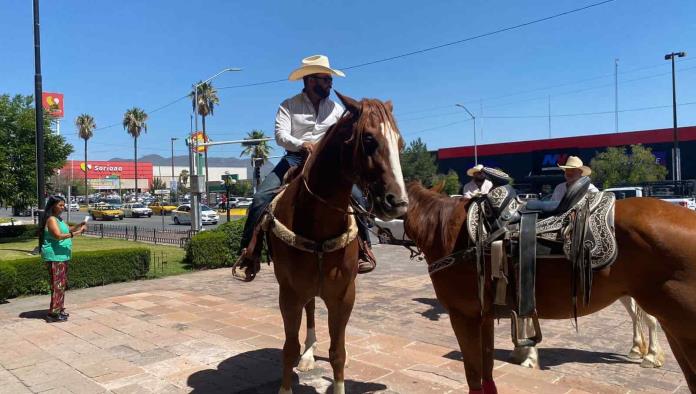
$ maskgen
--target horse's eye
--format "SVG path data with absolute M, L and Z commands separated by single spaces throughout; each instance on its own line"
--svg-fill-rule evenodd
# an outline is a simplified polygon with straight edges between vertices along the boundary
M 363 137 L 363 146 L 366 154 L 368 155 L 372 155 L 378 149 L 379 145 L 375 137 L 370 134 L 364 134 Z

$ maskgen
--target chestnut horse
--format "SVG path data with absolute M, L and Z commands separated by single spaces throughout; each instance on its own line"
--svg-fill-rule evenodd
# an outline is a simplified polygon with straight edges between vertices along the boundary
M 399 152 L 403 143 L 393 116 L 391 103 L 370 99 L 358 101 L 336 93 L 346 108 L 343 117 L 326 132 L 298 176 L 292 181 L 272 205 L 276 224 L 281 223 L 296 236 L 316 243 L 310 248 L 289 242 L 287 237 L 281 238 L 273 232 L 269 232 L 270 248 L 275 275 L 280 286 L 279 301 L 286 337 L 283 349 L 283 369 L 280 393 L 291 393 L 292 371 L 300 355 L 299 332 L 303 308 L 307 305 L 308 327 L 305 355 L 299 369 L 307 370 L 313 368 L 314 320 L 314 297 L 321 297 L 327 306 L 330 340 L 329 356 L 334 375 L 334 393 L 344 393 L 345 329 L 354 304 L 358 256 L 358 241 L 355 237 L 354 220 L 349 206 L 352 186 L 356 184 L 366 191 L 375 215 L 387 221 L 405 214 L 408 200 L 400 166 Z M 345 241 L 332 251 L 322 246 L 324 241 L 342 236 Z
M 655 316 L 661 324 L 691 391 L 696 393 L 696 241 L 696 214 L 678 206 L 655 199 L 645 198 L 631 198 L 617 201 L 615 208 L 615 229 L 619 251 L 616 261 L 610 267 L 594 272 L 592 295 L 588 305 L 578 304 L 577 315 L 582 316 L 599 311 L 625 295 L 631 296 L 649 313 Z M 489 279 L 484 289 L 486 296 L 482 312 L 478 296 L 476 267 L 473 261 L 469 263 L 456 264 L 433 274 L 431 278 L 438 299 L 450 315 L 451 323 L 462 352 L 467 380 L 471 393 L 497 393 L 493 377 L 493 290 Z M 454 199 L 426 189 L 415 182 L 408 185 L 409 207 L 404 225 L 406 234 L 421 248 L 429 265 L 456 251 L 467 248 L 466 211 L 470 200 Z M 566 319 L 573 317 L 573 306 L 569 297 L 571 265 L 564 260 L 541 259 L 537 262 L 536 303 L 539 317 L 545 319 Z

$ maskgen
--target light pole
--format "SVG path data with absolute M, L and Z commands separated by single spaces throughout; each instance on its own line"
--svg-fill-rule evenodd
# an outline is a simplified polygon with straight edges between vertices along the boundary
M 170 138 L 171 142 L 171 174 L 170 189 L 173 194 L 173 190 L 172 185 L 175 179 L 174 166 L 174 141 L 180 139 L 176 137 L 172 137 Z
M 192 187 L 190 191 L 191 197 L 191 228 L 193 231 L 197 231 L 201 229 L 199 206 L 199 195 L 198 190 L 193 190 L 194 177 L 197 185 L 199 184 L 199 178 L 195 171 L 195 165 L 193 165 L 193 159 L 188 162 L 190 166 L 189 170 L 191 182 L 190 183 Z M 239 71 L 243 69 L 237 68 L 226 68 L 205 80 L 194 85 L 194 122 L 195 126 L 194 131 L 198 132 L 198 97 L 197 93 L 199 86 L 211 81 L 218 76 L 226 72 Z M 189 149 L 193 149 L 193 154 L 197 155 L 198 142 L 198 138 L 193 138 L 189 147 Z
M 463 105 L 461 104 L 454 104 L 458 107 L 460 107 L 464 109 L 471 117 L 473 121 L 474 135 L 474 147 L 475 165 L 478 165 L 477 145 L 476 132 L 476 120 L 475 116 Z
M 665 60 L 671 60 L 672 76 L 673 116 L 673 141 L 672 180 L 681 181 L 681 166 L 680 153 L 678 144 L 677 121 L 676 94 L 675 69 L 675 57 L 685 57 L 687 52 L 672 52 L 664 56 Z

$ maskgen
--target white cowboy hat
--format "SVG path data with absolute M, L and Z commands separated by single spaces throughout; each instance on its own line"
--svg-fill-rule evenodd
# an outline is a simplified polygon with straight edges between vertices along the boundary
M 569 156 L 564 166 L 559 164 L 557 166 L 564 170 L 569 169 L 582 169 L 582 176 L 589 176 L 592 172 L 591 167 L 585 166 L 580 158 L 576 156 Z
M 480 164 L 471 168 L 466 172 L 468 176 L 473 177 L 475 174 L 476 173 L 481 171 L 484 167 L 482 164 Z
M 330 66 L 328 57 L 324 55 L 314 55 L 304 58 L 302 61 L 302 65 L 290 73 L 288 79 L 292 81 L 299 80 L 308 75 L 320 73 L 333 74 L 341 77 L 345 77 L 345 75 L 341 70 L 333 69 Z

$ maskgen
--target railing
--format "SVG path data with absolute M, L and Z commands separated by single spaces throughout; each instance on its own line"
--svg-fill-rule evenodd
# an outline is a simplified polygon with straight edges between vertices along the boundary
M 117 225 L 98 223 L 88 223 L 85 234 L 95 236 L 102 238 L 110 238 L 149 242 L 157 244 L 164 244 L 177 245 L 183 248 L 186 244 L 196 232 L 192 230 L 179 230 L 152 228 L 144 228 L 136 226 Z

